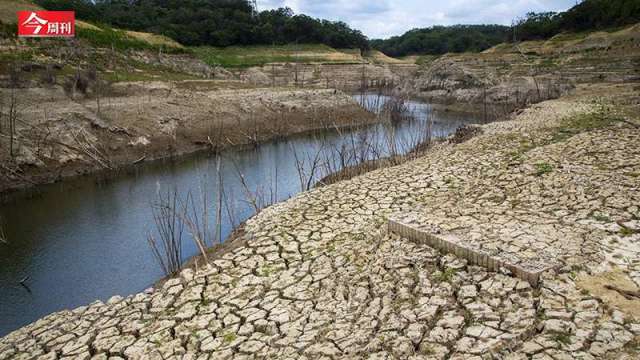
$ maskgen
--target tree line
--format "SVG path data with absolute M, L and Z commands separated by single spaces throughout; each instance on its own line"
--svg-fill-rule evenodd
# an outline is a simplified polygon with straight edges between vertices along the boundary
M 418 54 L 432 54 L 436 55 L 451 52 L 481 51 L 507 40 L 509 35 L 509 27 L 497 25 L 455 25 L 453 26 L 435 26 L 427 28 L 411 30 L 400 36 L 395 36 L 385 40 L 371 40 L 370 44 L 372 48 L 379 50 L 388 55 L 397 57 L 402 56 Z
M 578 32 L 619 27 L 640 22 L 640 1 L 636 0 L 584 0 L 567 11 L 558 13 L 554 12 L 529 13 L 523 18 L 516 21 L 513 31 L 515 40 L 537 40 L 546 39 L 563 32 Z
M 187 46 L 198 46 L 205 45 L 223 47 L 234 45 L 279 45 L 297 43 L 321 43 L 336 48 L 368 48 L 368 39 L 358 30 L 352 29 L 345 22 L 323 20 L 304 15 L 296 15 L 290 8 L 282 8 L 258 12 L 248 0 L 37 0 L 38 5 L 50 10 L 75 10 L 77 18 L 88 21 L 125 29 L 163 34 Z
M 496 25 L 469 25 L 437 26 L 411 30 L 400 36 L 395 36 L 385 40 L 376 39 L 369 41 L 359 30 L 353 29 L 343 22 L 318 19 L 302 14 L 295 15 L 289 7 L 258 12 L 249 0 L 35 0 L 44 8 L 52 10 L 75 10 L 79 19 L 126 29 L 163 34 L 185 45 L 194 46 L 206 45 L 222 47 L 234 45 L 280 45 L 296 43 L 320 43 L 336 48 L 357 48 L 365 50 L 371 47 L 379 50 L 390 56 L 403 56 L 415 54 L 431 54 L 436 55 L 452 52 L 481 51 L 505 41 L 515 41 L 546 39 L 562 32 L 574 32 L 615 27 L 640 22 L 640 0 L 584 0 L 569 10 L 559 13 L 551 12 L 529 13 L 521 19 L 517 19 L 511 27 Z
M 543 40 L 563 32 L 576 32 L 619 27 L 640 22 L 640 0 L 584 0 L 565 12 L 558 13 L 554 12 L 528 13 L 523 18 L 517 19 L 511 27 L 495 25 L 471 25 L 437 26 L 420 29 L 413 29 L 402 35 L 383 40 L 370 40 L 370 46 L 392 56 L 420 55 L 425 54 L 439 55 L 449 52 L 481 51 L 505 41 Z

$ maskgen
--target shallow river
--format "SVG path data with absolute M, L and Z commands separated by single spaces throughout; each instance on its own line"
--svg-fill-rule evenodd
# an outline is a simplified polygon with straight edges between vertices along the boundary
M 224 189 L 224 200 L 233 215 L 233 224 L 225 207 L 222 218 L 221 237 L 226 239 L 235 224 L 252 216 L 253 209 L 246 200 L 247 190 L 263 194 L 264 199 L 281 201 L 301 191 L 301 182 L 306 185 L 314 160 L 318 159 L 312 182 L 341 166 L 343 162 L 353 163 L 355 157 L 371 158 L 378 154 L 388 154 L 394 146 L 397 152 L 406 152 L 429 128 L 434 137 L 446 136 L 464 124 L 477 123 L 480 119 L 467 114 L 435 112 L 426 104 L 411 102 L 408 109 L 414 114 L 413 120 L 400 121 L 396 126 L 376 125 L 349 131 L 324 131 L 261 144 L 256 149 L 224 151 L 221 156 L 219 177 L 217 157 L 204 155 L 141 165 L 134 171 L 105 180 L 97 176 L 88 176 L 40 187 L 36 194 L 21 195 L 0 206 L 0 217 L 8 243 L 0 243 L 0 337 L 54 311 L 85 305 L 97 299 L 105 300 L 114 295 L 127 295 L 144 290 L 164 275 L 150 250 L 146 237 L 155 231 L 152 208 L 159 194 L 176 189 L 181 194 L 192 193 L 196 203 L 202 203 L 201 194 L 205 193 L 209 204 L 210 225 L 214 223 L 218 183 L 221 177 Z M 185 231 L 182 254 L 185 259 L 198 253 L 195 244 Z M 371 109 L 379 108 L 381 98 L 370 95 L 356 98 Z M 351 154 L 340 162 L 336 153 Z M 243 174 L 247 187 L 242 186 L 239 174 Z M 302 182 L 299 175 L 300 167 L 304 175 Z M 210 226 L 210 233 L 214 233 L 215 226 Z

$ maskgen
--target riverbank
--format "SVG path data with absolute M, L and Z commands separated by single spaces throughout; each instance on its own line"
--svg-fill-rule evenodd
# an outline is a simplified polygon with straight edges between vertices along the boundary
M 178 44 L 156 44 L 148 33 L 109 33 L 115 37 L 105 44 L 91 32 L 81 32 L 77 42 L 58 39 L 33 41 L 0 35 L 0 48 L 7 54 L 0 63 L 0 158 L 0 193 L 23 188 L 30 188 L 83 174 L 112 171 L 154 159 L 174 157 L 206 149 L 216 151 L 238 145 L 247 145 L 329 127 L 345 127 L 374 123 L 374 117 L 363 110 L 346 94 L 362 87 L 388 88 L 413 74 L 416 65 L 374 55 L 363 58 L 358 51 L 338 50 L 318 45 L 290 48 L 186 49 Z M 237 56 L 240 67 L 223 68 L 219 60 Z M 97 31 L 103 31 L 93 25 L 83 24 Z M 262 60 L 245 62 L 256 56 Z
M 437 144 L 428 155 L 394 167 L 379 169 L 333 185 L 318 188 L 270 207 L 248 221 L 244 229 L 245 243 L 196 272 L 188 270 L 150 294 L 139 294 L 53 314 L 0 339 L 0 359 L 72 356 L 82 358 L 117 356 L 132 359 L 179 356 L 190 358 L 274 357 L 339 358 L 473 358 L 481 356 L 524 358 L 534 357 L 637 358 L 640 338 L 640 314 L 634 300 L 625 299 L 623 291 L 636 291 L 640 286 L 640 251 L 636 243 L 640 238 L 637 178 L 640 168 L 637 145 L 640 138 L 639 98 L 633 84 L 602 85 L 578 88 L 574 96 L 538 103 L 507 121 L 482 126 L 483 133 L 461 144 Z M 388 232 L 385 223 L 391 214 L 420 210 L 435 231 L 458 235 L 479 246 L 501 253 L 518 252 L 535 258 L 543 251 L 560 265 L 544 274 L 538 289 L 504 271 L 494 272 Z
M 295 134 L 326 129 L 358 126 L 375 123 L 376 117 L 362 108 L 347 94 L 331 89 L 318 90 L 283 88 L 270 88 L 230 89 L 218 81 L 200 81 L 119 83 L 111 86 L 109 94 L 99 99 L 69 98 L 61 88 L 44 89 L 30 88 L 14 90 L 20 120 L 14 140 L 14 156 L 4 151 L 0 161 L 3 170 L 0 176 L 0 192 L 30 187 L 88 173 L 113 171 L 151 160 L 180 156 L 204 150 L 216 151 L 235 146 L 254 146 L 258 143 Z M 2 135 L 0 139 L 0 146 L 9 149 L 10 137 Z M 1 89 L 2 95 L 9 97 L 9 89 Z
M 75 178 L 6 197 L 6 202 L 0 204 L 0 221 L 8 242 L 0 245 L 0 288 L 6 289 L 0 295 L 0 337 L 53 312 L 76 307 L 98 299 L 105 300 L 115 294 L 129 295 L 145 290 L 165 274 L 149 248 L 149 236 L 160 239 L 155 222 L 157 211 L 162 208 L 167 195 L 176 193 L 182 220 L 185 202 L 195 206 L 187 215 L 202 218 L 203 211 L 209 214 L 205 242 L 210 246 L 225 240 L 236 226 L 264 207 L 286 199 L 305 190 L 319 179 L 347 165 L 393 153 L 405 154 L 430 131 L 433 137 L 448 136 L 461 126 L 479 122 L 476 118 L 451 113 L 429 112 L 430 104 L 410 102 L 407 105 L 414 117 L 391 126 L 383 122 L 351 129 L 329 130 L 297 135 L 260 144 L 254 148 L 228 149 L 216 154 L 203 153 L 149 163 L 138 164 L 123 172 L 105 171 L 99 174 Z M 192 231 L 184 225 L 181 259 L 198 254 L 198 248 L 191 238 Z M 17 282 L 26 278 L 27 290 Z M 379 99 L 375 94 L 365 98 L 372 101 Z M 378 102 L 389 100 L 385 97 Z

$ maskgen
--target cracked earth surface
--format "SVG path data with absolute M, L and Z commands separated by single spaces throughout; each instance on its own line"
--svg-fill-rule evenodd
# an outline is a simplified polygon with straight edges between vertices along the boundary
M 460 145 L 437 144 L 428 155 L 399 166 L 374 171 L 344 182 L 311 191 L 266 209 L 246 223 L 247 244 L 227 253 L 204 269 L 186 270 L 153 292 L 114 298 L 69 311 L 57 312 L 0 339 L 0 359 L 324 359 L 458 359 L 493 358 L 516 359 L 557 359 L 636 358 L 640 336 L 640 314 L 617 306 L 581 287 L 579 279 L 615 271 L 623 275 L 631 286 L 640 286 L 640 148 L 640 129 L 629 122 L 617 122 L 569 133 L 562 125 L 569 119 L 602 112 L 600 105 L 578 99 L 561 99 L 538 104 L 509 121 L 484 125 L 482 134 Z M 562 266 L 544 274 L 538 289 L 502 270 L 495 273 L 387 232 L 386 219 L 392 214 L 421 209 L 432 225 L 493 252 L 516 253 L 525 258 L 535 258 L 544 251 Z

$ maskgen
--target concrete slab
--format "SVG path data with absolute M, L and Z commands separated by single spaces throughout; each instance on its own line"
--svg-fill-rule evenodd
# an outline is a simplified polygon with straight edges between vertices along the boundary
M 436 226 L 430 224 L 428 218 L 417 211 L 392 215 L 388 220 L 388 230 L 415 242 L 435 248 L 442 252 L 452 254 L 465 259 L 472 264 L 484 267 L 492 271 L 498 271 L 502 268 L 508 269 L 517 277 L 529 282 L 532 286 L 537 287 L 541 274 L 548 270 L 559 267 L 559 263 L 551 261 L 541 261 L 522 257 L 517 254 L 498 251 L 492 252 L 481 249 L 477 241 L 472 241 L 455 234 L 445 233 Z M 550 259 L 551 255 L 541 253 L 539 259 Z

